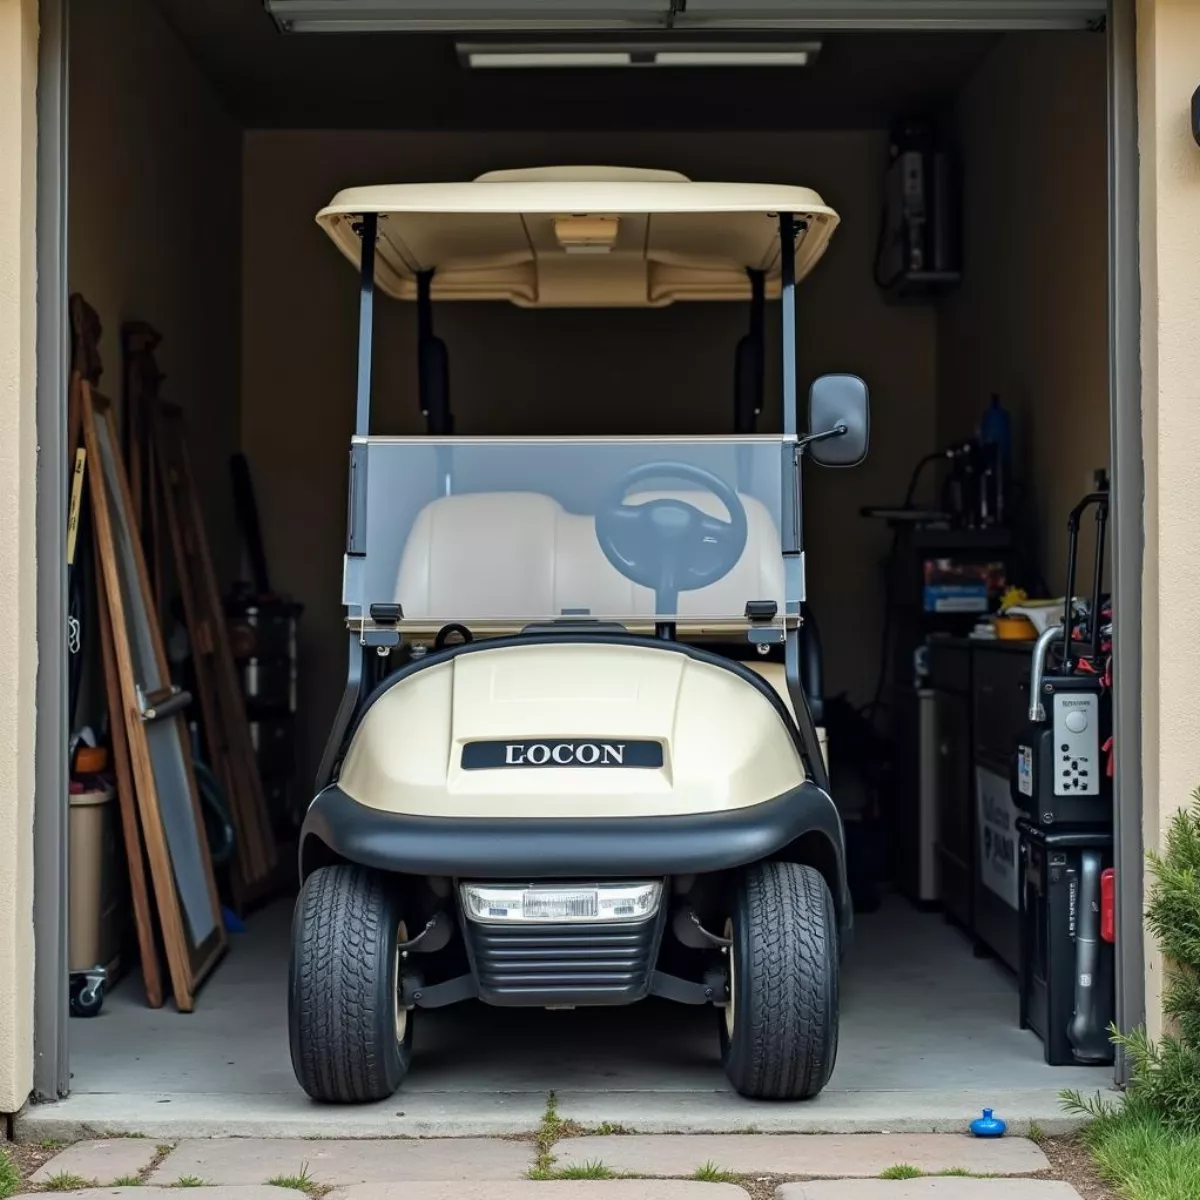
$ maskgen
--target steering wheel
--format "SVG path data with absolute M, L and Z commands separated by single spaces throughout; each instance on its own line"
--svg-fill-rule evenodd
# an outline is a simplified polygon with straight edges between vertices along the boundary
M 674 460 L 645 463 L 624 472 L 600 500 L 595 520 L 597 538 L 605 557 L 625 578 L 655 591 L 656 614 L 666 616 L 677 612 L 679 592 L 705 587 L 727 575 L 741 557 L 747 541 L 748 525 L 745 509 L 736 491 L 716 474 L 696 466 Z M 628 492 L 640 482 L 671 479 L 695 483 L 718 498 L 729 513 L 728 521 L 708 515 L 683 499 L 663 497 L 632 505 L 623 503 Z

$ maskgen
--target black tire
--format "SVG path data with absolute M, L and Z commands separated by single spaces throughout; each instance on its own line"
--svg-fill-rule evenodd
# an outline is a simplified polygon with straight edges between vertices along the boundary
M 385 876 L 358 866 L 340 865 L 315 870 L 302 887 L 294 913 L 289 978 L 289 1025 L 291 1060 L 298 1083 L 313 1100 L 335 1103 L 361 1103 L 386 1099 L 396 1091 L 409 1069 L 414 1015 L 398 1008 L 397 943 L 402 917 L 397 899 Z
M 812 1098 L 821 1091 L 833 1071 L 838 1045 L 839 959 L 837 919 L 832 897 L 823 876 L 813 867 L 785 862 L 767 862 L 747 867 L 737 887 L 728 929 L 733 941 L 730 956 L 733 1008 L 719 1010 L 722 1058 L 729 1081 L 740 1094 L 754 1099 L 793 1100 Z

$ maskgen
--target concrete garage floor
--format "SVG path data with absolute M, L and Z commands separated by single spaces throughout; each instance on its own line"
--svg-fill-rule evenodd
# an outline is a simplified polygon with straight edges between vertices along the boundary
M 214 1136 L 360 1137 L 518 1133 L 535 1127 L 553 1090 L 562 1115 L 590 1126 L 608 1122 L 644 1132 L 741 1130 L 827 1132 L 960 1130 L 986 1103 L 1019 1127 L 1034 1119 L 1047 1133 L 1071 1128 L 1056 1100 L 1061 1087 L 1111 1088 L 1109 1068 L 1050 1068 L 1042 1062 L 1040 1041 L 1017 1028 L 1017 997 L 1014 978 L 994 961 L 973 959 L 966 939 L 942 920 L 892 898 L 879 913 L 861 916 L 843 974 L 841 1040 L 836 1072 L 818 1100 L 793 1104 L 750 1103 L 729 1090 L 719 1063 L 714 1013 L 653 1001 L 628 1009 L 551 1012 L 493 1009 L 474 1004 L 418 1015 L 411 1076 L 392 1101 L 364 1107 L 325 1107 L 310 1103 L 292 1079 L 286 1033 L 286 962 L 291 903 L 278 903 L 253 918 L 199 996 L 194 1014 L 145 1009 L 136 973 L 112 990 L 98 1019 L 71 1021 L 72 1094 L 66 1101 L 30 1108 L 18 1124 L 22 1138 L 136 1131 L 151 1137 Z

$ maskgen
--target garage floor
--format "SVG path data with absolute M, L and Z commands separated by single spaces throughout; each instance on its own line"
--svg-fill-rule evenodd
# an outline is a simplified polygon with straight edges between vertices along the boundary
M 390 1103 L 358 1108 L 321 1108 L 307 1101 L 291 1076 L 286 1035 L 286 956 L 290 904 L 281 902 L 255 917 L 200 995 L 193 1015 L 144 1009 L 136 975 L 111 992 L 100 1018 L 71 1022 L 72 1097 L 30 1110 L 23 1123 L 40 1136 L 88 1129 L 154 1135 L 367 1136 L 520 1132 L 537 1124 L 550 1090 L 557 1094 L 561 1114 L 591 1125 L 606 1121 L 644 1131 L 737 1129 L 829 1131 L 960 1129 L 986 1103 L 1017 1123 L 1034 1118 L 1047 1132 L 1066 1127 L 1056 1098 L 1059 1088 L 1107 1089 L 1112 1083 L 1108 1068 L 1048 1068 L 1034 1035 L 1018 1030 L 1014 979 L 993 961 L 973 959 L 967 941 L 938 916 L 919 913 L 893 898 L 879 913 L 859 917 L 855 942 L 844 971 L 840 1057 L 831 1083 L 816 1102 L 783 1105 L 746 1102 L 729 1091 L 719 1064 L 714 1013 L 651 1001 L 633 1009 L 551 1012 L 489 1009 L 478 1004 L 418 1015 L 411 1079 Z

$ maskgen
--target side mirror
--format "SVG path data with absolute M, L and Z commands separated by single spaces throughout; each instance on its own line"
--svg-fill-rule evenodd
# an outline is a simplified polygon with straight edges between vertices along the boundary
M 869 395 L 867 386 L 861 378 L 846 374 L 829 374 L 817 378 L 811 386 L 809 396 L 809 435 L 800 441 L 818 464 L 831 467 L 848 467 L 856 465 L 866 457 L 869 443 Z

